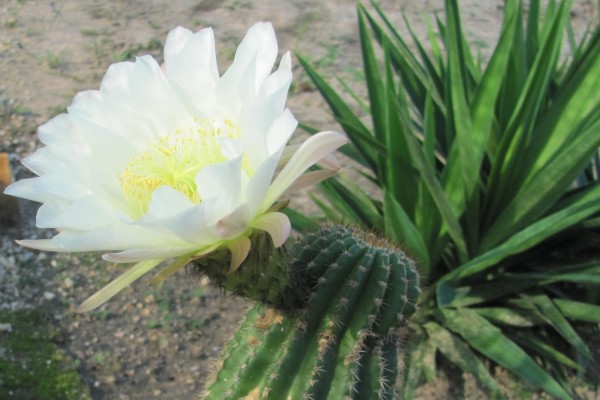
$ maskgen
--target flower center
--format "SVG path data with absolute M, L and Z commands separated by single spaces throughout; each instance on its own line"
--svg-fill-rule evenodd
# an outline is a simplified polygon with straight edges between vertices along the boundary
M 210 119 L 194 120 L 190 126 L 160 137 L 146 145 L 145 149 L 131 159 L 120 178 L 121 186 L 132 211 L 138 218 L 146 213 L 153 191 L 162 186 L 167 185 L 187 196 L 193 203 L 198 203 L 202 200 L 198 194 L 195 177 L 203 167 L 228 160 L 222 153 L 221 148 L 223 139 L 239 139 L 239 127 L 229 120 L 217 121 Z M 251 175 L 251 168 L 248 162 L 244 162 L 244 170 Z

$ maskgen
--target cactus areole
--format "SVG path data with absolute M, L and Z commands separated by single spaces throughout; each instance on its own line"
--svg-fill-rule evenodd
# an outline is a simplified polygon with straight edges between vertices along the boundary
M 398 374 L 398 330 L 415 311 L 420 292 L 415 263 L 400 250 L 372 234 L 342 226 L 329 226 L 301 238 L 287 250 L 260 251 L 270 247 L 261 241 L 269 241 L 268 236 L 256 236 L 252 248 L 256 249 L 239 269 L 231 273 L 217 268 L 218 259 L 204 258 L 190 267 L 204 274 L 224 289 L 258 301 L 228 344 L 208 387 L 202 395 L 203 399 L 272 399 L 276 400 L 373 399 L 391 399 Z

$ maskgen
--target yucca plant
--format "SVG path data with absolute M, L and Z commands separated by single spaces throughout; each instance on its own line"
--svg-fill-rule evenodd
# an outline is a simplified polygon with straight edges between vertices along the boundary
M 301 63 L 353 143 L 342 151 L 359 164 L 358 172 L 381 189 L 381 195 L 369 194 L 355 183 L 341 179 L 325 182 L 320 186 L 327 201 L 315 195 L 316 204 L 333 220 L 359 223 L 402 243 L 417 260 L 427 289 L 421 300 L 419 316 L 413 320 L 406 355 L 407 372 L 402 390 L 405 399 L 411 398 L 418 383 L 435 375 L 437 353 L 473 376 L 492 393 L 499 393 L 499 386 L 490 371 L 490 365 L 502 366 L 527 383 L 563 400 L 573 396 L 572 377 L 592 370 L 592 354 L 581 333 L 597 335 L 600 319 L 598 288 L 600 281 L 600 184 L 598 180 L 598 147 L 600 143 L 600 30 L 594 26 L 577 42 L 569 23 L 570 1 L 550 1 L 543 11 L 539 0 L 532 0 L 526 17 L 522 1 L 506 0 L 502 30 L 495 49 L 485 62 L 477 61 L 465 37 L 456 0 L 445 1 L 445 20 L 437 18 L 437 29 L 429 27 L 429 49 L 410 31 L 416 52 L 410 51 L 409 45 L 375 2 L 373 11 L 357 6 L 368 102 L 342 83 L 353 99 L 347 101 L 301 56 Z M 371 120 L 356 115 L 351 102 L 355 100 Z M 299 229 L 307 219 L 294 215 Z M 562 51 L 564 40 L 570 44 L 570 53 Z

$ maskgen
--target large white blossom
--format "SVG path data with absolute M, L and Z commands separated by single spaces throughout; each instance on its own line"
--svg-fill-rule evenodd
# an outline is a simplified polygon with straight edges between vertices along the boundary
M 150 56 L 138 57 L 135 62 L 122 62 L 110 66 L 98 90 L 85 91 L 76 95 L 67 113 L 57 116 L 39 128 L 39 137 L 44 146 L 22 162 L 39 177 L 18 181 L 7 188 L 6 193 L 43 203 L 37 214 L 37 227 L 54 228 L 59 232 L 52 239 L 19 241 L 22 245 L 37 249 L 62 252 L 107 251 L 103 258 L 110 262 L 136 264 L 85 302 L 78 311 L 94 309 L 145 273 L 168 259 L 173 261 L 155 277 L 155 281 L 163 279 L 195 259 L 224 246 L 232 251 L 230 270 L 235 270 L 245 259 L 250 249 L 249 236 L 256 230 L 268 231 L 275 246 L 281 246 L 290 234 L 290 222 L 275 204 L 285 192 L 306 186 L 330 176 L 337 167 L 332 152 L 347 141 L 342 134 L 321 131 L 298 146 L 286 146 L 298 123 L 284 104 L 292 78 L 290 53 L 285 53 L 274 73 L 273 68 L 279 50 L 271 23 L 260 22 L 252 26 L 239 46 L 232 64 L 221 77 L 218 72 L 213 31 L 209 28 L 194 33 L 181 27 L 172 30 L 167 37 L 162 67 Z M 321 162 L 322 169 L 306 173 L 308 167 Z

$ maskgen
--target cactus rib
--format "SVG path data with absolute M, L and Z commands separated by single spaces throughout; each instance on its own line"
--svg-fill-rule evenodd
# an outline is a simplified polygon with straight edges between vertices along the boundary
M 415 264 L 403 252 L 370 234 L 346 227 L 330 226 L 306 236 L 293 245 L 284 257 L 271 255 L 266 270 L 285 272 L 286 278 L 267 278 L 273 282 L 284 283 L 285 293 L 275 297 L 271 295 L 253 307 L 235 337 L 228 343 L 221 369 L 208 390 L 205 400 L 222 399 L 320 400 L 331 399 L 391 399 L 398 374 L 398 330 L 416 310 L 420 289 Z M 234 279 L 238 281 L 249 271 L 242 271 Z M 270 293 L 265 287 L 259 286 L 260 294 Z M 245 286 L 242 291 L 249 291 L 251 286 Z M 286 305 L 284 301 L 291 301 L 292 305 Z

